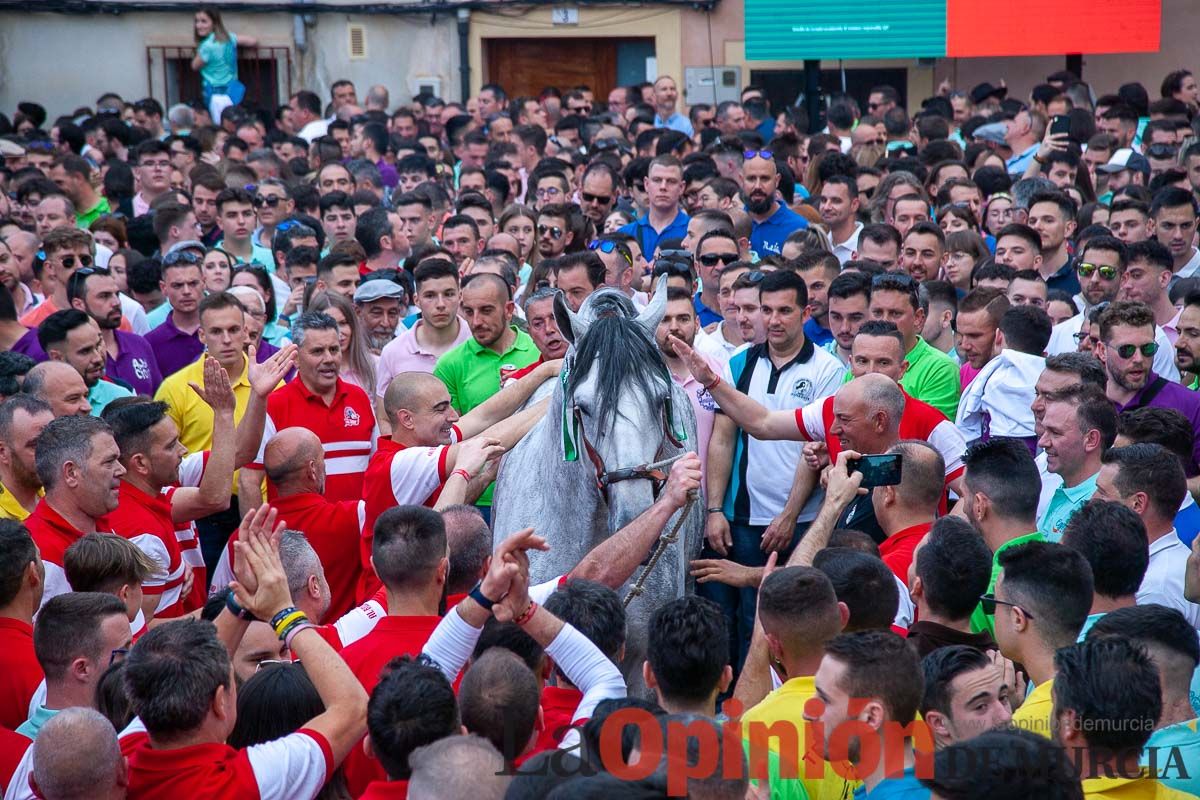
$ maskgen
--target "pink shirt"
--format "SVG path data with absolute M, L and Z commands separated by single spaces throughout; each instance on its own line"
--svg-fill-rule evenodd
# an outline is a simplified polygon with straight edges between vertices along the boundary
M 393 377 L 403 372 L 419 372 L 432 373 L 438 357 L 419 343 L 416 335 L 418 328 L 424 324 L 423 320 L 418 320 L 414 325 L 383 348 L 377 366 L 377 379 L 376 396 L 383 397 Z M 455 347 L 466 341 L 470 336 L 470 331 L 466 321 L 460 318 L 458 335 L 451 347 Z
M 675 381 L 686 393 L 691 404 L 696 418 L 697 442 L 684 442 L 685 450 L 695 450 L 701 461 L 702 471 L 702 492 L 705 485 L 703 477 L 706 473 L 707 449 L 713 428 L 717 405 L 708 390 L 701 385 L 694 377 L 688 374 L 684 378 L 671 374 Z M 720 374 L 720 365 L 708 355 L 701 354 L 716 373 Z

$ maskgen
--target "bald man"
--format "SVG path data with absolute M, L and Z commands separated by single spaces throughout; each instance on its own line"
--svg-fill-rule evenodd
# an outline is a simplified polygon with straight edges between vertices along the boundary
M 561 361 L 544 363 L 528 375 L 496 393 L 461 417 L 452 405 L 449 392 L 439 379 L 427 373 L 403 372 L 394 377 L 384 394 L 384 410 L 393 430 L 389 437 L 381 437 L 364 475 L 365 524 L 360 546 L 363 575 L 357 595 L 360 602 L 374 594 L 380 584 L 370 565 L 373 522 L 384 510 L 399 505 L 423 505 L 438 509 L 476 499 L 491 480 L 485 467 L 514 445 L 544 414 L 548 399 L 516 413 L 543 381 L 558 375 Z
M 39 797 L 49 800 L 75 800 L 86 797 L 92 800 L 124 800 L 128 783 L 127 762 L 120 749 L 116 732 L 110 722 L 92 708 L 74 707 L 60 711 L 42 727 L 32 751 L 32 772 L 29 776 L 29 783 Z M 19 767 L 15 777 L 23 773 Z
M 485 250 L 492 250 L 494 249 L 503 250 L 510 253 L 519 260 L 522 258 L 520 244 L 516 238 L 510 234 L 501 232 L 495 234 L 487 240 Z
M 63 361 L 47 361 L 36 365 L 27 373 L 23 385 L 23 391 L 36 397 L 49 404 L 56 418 L 67 416 L 87 416 L 91 414 L 92 408 L 88 400 L 88 389 L 80 373 L 73 367 Z
M 264 472 L 277 494 L 271 505 L 278 513 L 278 519 L 290 529 L 302 531 L 323 564 L 331 596 L 329 607 L 321 621 L 328 624 L 354 608 L 356 590 L 360 577 L 360 561 L 357 548 L 363 528 L 365 503 L 361 500 L 330 501 L 325 496 L 326 471 L 323 446 L 316 434 L 306 428 L 290 427 L 280 431 L 269 439 L 264 450 Z M 224 587 L 233 577 L 235 533 L 229 540 L 214 575 L 213 587 Z

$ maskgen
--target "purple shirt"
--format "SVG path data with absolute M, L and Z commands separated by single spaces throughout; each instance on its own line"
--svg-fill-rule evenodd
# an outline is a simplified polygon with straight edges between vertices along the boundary
M 1200 394 L 1188 389 L 1181 384 L 1163 379 L 1160 387 L 1152 393 L 1152 389 L 1160 379 L 1154 372 L 1150 372 L 1147 377 L 1146 385 L 1136 393 L 1129 403 L 1123 405 L 1115 404 L 1117 413 L 1144 407 L 1171 408 L 1183 414 L 1189 421 L 1194 431 L 1200 431 Z M 1194 465 L 1186 471 L 1189 477 L 1197 475 L 1196 464 L 1200 464 L 1200 437 L 1194 436 L 1192 449 Z
M 46 361 L 48 357 L 41 346 L 37 337 L 37 328 L 30 328 L 21 338 L 16 341 L 10 349 L 11 352 L 20 353 L 28 356 L 38 362 Z
M 151 343 L 145 338 L 139 335 L 119 330 L 114 330 L 118 352 L 116 359 L 106 353 L 106 376 L 124 381 L 137 395 L 153 396 L 162 380 L 163 376 L 159 370 L 157 359 Z
M 376 165 L 379 169 L 382 181 L 385 186 L 390 189 L 394 189 L 398 185 L 399 181 L 398 173 L 394 166 L 384 160 L 380 160 Z
M 170 312 L 163 323 L 149 332 L 144 338 L 150 345 L 155 355 L 160 372 L 163 377 L 169 376 L 197 360 L 205 350 L 197 334 L 187 334 L 176 327 L 173 321 L 173 312 Z
M 256 356 L 255 361 L 259 364 L 263 363 L 269 358 L 280 350 L 279 348 L 264 339 L 260 339 L 256 349 Z M 296 373 L 294 366 L 284 378 L 284 382 L 290 382 L 295 377 Z

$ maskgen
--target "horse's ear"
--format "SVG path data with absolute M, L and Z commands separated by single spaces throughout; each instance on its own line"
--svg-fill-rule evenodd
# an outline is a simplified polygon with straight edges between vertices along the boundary
M 668 278 L 665 274 L 660 277 L 654 293 L 650 301 L 636 318 L 653 342 L 657 327 L 665 313 L 668 294 Z
M 574 345 L 583 334 L 585 329 L 576 313 L 571 310 L 567 303 L 563 292 L 557 291 L 554 297 L 553 306 L 556 324 L 560 332 L 567 341 Z

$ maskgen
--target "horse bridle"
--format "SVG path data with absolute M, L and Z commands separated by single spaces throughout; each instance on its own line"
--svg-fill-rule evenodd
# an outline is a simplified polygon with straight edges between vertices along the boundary
M 602 457 L 595 449 L 588 438 L 583 423 L 582 411 L 575 406 L 574 415 L 579 425 L 579 436 L 584 445 L 584 449 L 593 465 L 596 475 L 596 486 L 602 495 L 606 495 L 608 487 L 615 483 L 631 480 L 652 480 L 655 485 L 654 490 L 656 495 L 667 479 L 668 469 L 682 454 L 664 460 L 611 470 L 607 470 Z M 684 444 L 673 433 L 668 417 L 668 410 L 663 408 L 663 427 L 668 440 L 677 447 L 682 448 Z

